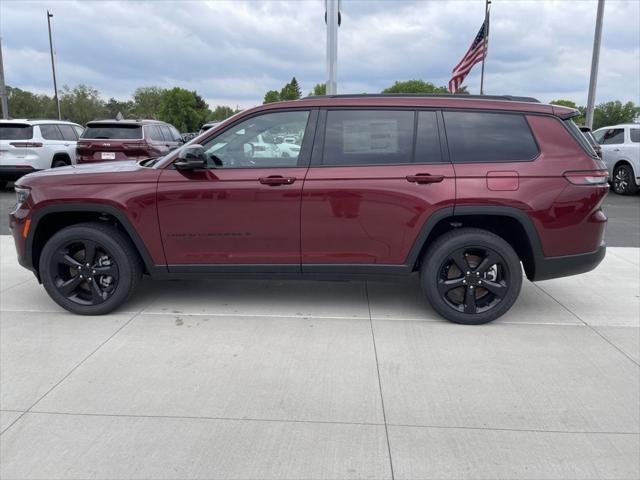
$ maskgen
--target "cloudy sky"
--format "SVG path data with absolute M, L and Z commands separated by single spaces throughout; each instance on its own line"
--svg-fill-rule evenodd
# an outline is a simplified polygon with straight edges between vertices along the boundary
M 213 106 L 219 104 L 246 107 L 260 103 L 266 90 L 278 89 L 294 75 L 300 81 L 304 94 L 325 78 L 324 0 L 264 1 L 70 1 L 31 2 L 22 0 L 1 0 L 0 5 L 0 32 L 3 47 L 6 84 L 47 94 L 52 91 L 46 19 L 47 8 L 54 14 L 54 33 L 59 85 L 88 84 L 98 89 L 104 97 L 129 98 L 136 87 L 155 85 L 165 87 L 179 86 L 199 92 Z M 338 93 L 375 93 L 399 80 L 419 78 L 445 86 L 452 68 L 464 53 L 481 25 L 484 14 L 484 0 L 377 1 L 343 0 L 339 42 Z M 547 101 L 557 98 L 569 98 L 583 105 L 586 101 L 596 9 L 596 0 L 493 0 L 489 52 L 486 69 L 486 93 L 528 95 Z M 619 99 L 640 103 L 640 0 L 606 0 L 597 102 Z M 472 94 L 479 91 L 480 69 L 478 65 L 465 80 Z

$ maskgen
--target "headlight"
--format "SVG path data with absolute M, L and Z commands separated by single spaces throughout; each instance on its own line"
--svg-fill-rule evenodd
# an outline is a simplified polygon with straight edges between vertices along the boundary
M 30 192 L 30 189 L 25 187 L 21 187 L 15 186 L 14 188 L 16 195 L 17 204 L 21 204 L 26 201 L 29 196 Z

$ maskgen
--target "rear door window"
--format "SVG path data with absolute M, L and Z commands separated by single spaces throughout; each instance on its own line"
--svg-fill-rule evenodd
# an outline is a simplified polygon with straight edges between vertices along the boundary
M 75 131 L 71 125 L 61 124 L 59 124 L 58 127 L 62 135 L 63 139 L 69 141 L 73 141 L 73 142 L 77 141 L 77 137 Z
M 604 145 L 613 144 L 624 144 L 624 129 L 609 129 L 604 132 L 604 134 L 600 143 Z
M 482 112 L 463 112 L 445 111 L 444 116 L 448 142 L 451 158 L 454 163 L 509 162 L 533 160 L 538 154 L 538 148 L 525 117 L 521 114 Z
M 0 124 L 0 140 L 28 140 L 32 139 L 33 135 L 33 131 L 32 126 L 28 125 L 20 124 L 5 124 Z
M 175 141 L 172 136 L 171 132 L 168 126 L 164 125 L 157 126 L 160 130 L 163 136 L 165 141 L 169 142 L 173 142 Z
M 413 156 L 414 121 L 415 111 L 373 110 L 329 110 L 327 114 L 322 165 L 329 166 L 412 164 Z
M 140 125 L 111 125 L 107 124 L 93 125 L 89 124 L 83 133 L 81 138 L 86 139 L 121 139 L 125 140 L 134 139 L 142 139 L 142 130 Z
M 48 140 L 63 140 L 63 136 L 57 126 L 53 124 L 45 124 L 39 126 L 42 138 Z

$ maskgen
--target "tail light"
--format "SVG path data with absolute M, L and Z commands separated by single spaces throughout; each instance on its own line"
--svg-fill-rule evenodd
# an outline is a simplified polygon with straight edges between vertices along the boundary
M 144 142 L 137 142 L 133 143 L 123 143 L 122 146 L 125 149 L 135 149 L 146 148 L 147 146 L 148 145 Z
M 10 145 L 16 148 L 38 148 L 43 146 L 43 144 L 39 142 L 10 142 Z
M 564 173 L 564 177 L 571 183 L 577 185 L 590 186 L 607 184 L 609 178 L 608 171 L 604 170 L 594 170 L 592 171 L 570 171 Z

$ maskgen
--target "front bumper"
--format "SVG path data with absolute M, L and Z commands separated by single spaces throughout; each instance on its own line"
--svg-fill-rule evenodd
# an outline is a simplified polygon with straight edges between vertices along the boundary
M 606 255 L 606 244 L 603 242 L 598 249 L 593 252 L 573 255 L 553 257 L 544 257 L 536 259 L 534 277 L 530 280 L 535 281 L 545 280 L 579 274 L 591 271 L 599 265 Z

